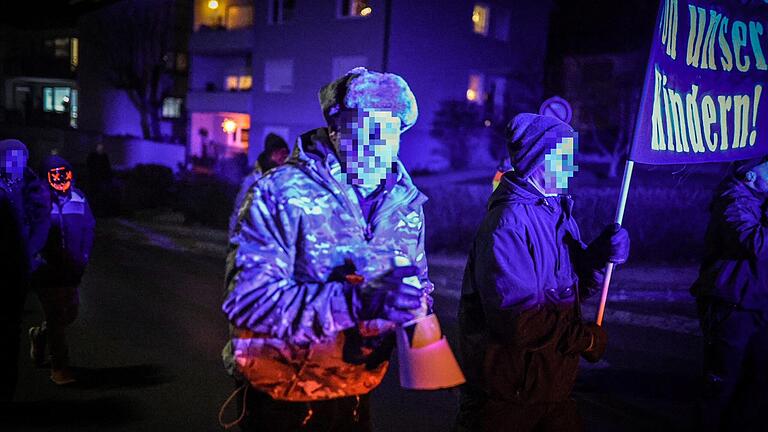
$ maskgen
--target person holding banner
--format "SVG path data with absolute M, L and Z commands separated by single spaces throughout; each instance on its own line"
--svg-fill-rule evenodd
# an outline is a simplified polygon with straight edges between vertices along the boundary
M 581 430 L 581 423 L 575 403 L 570 396 L 576 377 L 580 355 L 592 362 L 598 361 L 606 350 L 607 336 L 602 327 L 581 321 L 580 300 L 598 290 L 603 278 L 603 268 L 606 262 L 624 263 L 629 255 L 629 235 L 621 226 L 610 224 L 589 246 L 582 241 L 577 223 L 572 214 L 573 200 L 566 193 L 568 180 L 578 168 L 572 163 L 577 144 L 577 133 L 567 124 L 555 118 L 531 114 L 519 114 L 507 126 L 507 144 L 514 170 L 506 173 L 489 200 L 488 211 L 471 248 L 465 272 L 459 309 L 460 346 L 467 383 L 462 392 L 456 431 L 560 431 Z
M 733 172 L 720 184 L 711 207 L 711 217 L 706 236 L 706 251 L 697 280 L 690 290 L 696 297 L 704 340 L 704 390 L 700 408 L 702 430 L 765 430 L 764 418 L 768 404 L 768 155 L 735 163 Z

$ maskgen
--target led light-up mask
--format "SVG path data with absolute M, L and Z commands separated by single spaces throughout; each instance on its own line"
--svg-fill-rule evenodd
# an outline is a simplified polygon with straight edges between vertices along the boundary
M 574 157 L 578 147 L 578 134 L 574 131 L 572 135 L 562 136 L 547 136 L 543 139 L 549 139 L 556 140 L 555 146 L 551 146 L 552 150 L 545 155 L 543 179 L 543 190 L 540 184 L 533 179 L 529 178 L 529 181 L 546 196 L 555 196 L 561 194 L 567 194 L 569 178 L 570 180 L 578 170 Z
M 393 115 L 391 111 L 379 109 L 343 110 L 339 115 L 339 150 L 343 174 L 348 184 L 365 188 L 374 188 L 383 183 L 389 174 L 393 172 L 393 168 L 396 162 L 399 149 L 401 120 Z
M 47 174 L 48 182 L 53 189 L 60 193 L 67 193 L 71 187 L 73 176 L 73 172 L 68 168 L 64 166 L 50 169 Z
M 0 168 L 0 173 L 11 181 L 17 181 L 22 179 L 24 175 L 24 170 L 26 169 L 28 156 L 26 152 L 22 149 L 7 149 L 2 160 L 3 164 Z

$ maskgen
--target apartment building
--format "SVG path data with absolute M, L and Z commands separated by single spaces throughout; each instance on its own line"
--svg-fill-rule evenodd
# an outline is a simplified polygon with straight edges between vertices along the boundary
M 356 66 L 397 73 L 408 81 L 419 102 L 420 119 L 402 138 L 401 157 L 410 169 L 434 169 L 446 164 L 436 151 L 440 145 L 430 134 L 433 117 L 443 100 L 464 100 L 481 105 L 487 110 L 502 112 L 519 91 L 531 92 L 519 86 L 539 86 L 539 82 L 521 84 L 509 78 L 526 71 L 543 69 L 550 1 L 532 2 L 454 0 L 194 0 L 194 23 L 190 43 L 190 74 L 187 107 L 189 114 L 189 151 L 194 156 L 223 157 L 246 152 L 252 162 L 261 150 L 264 138 L 269 132 L 284 136 L 291 144 L 300 133 L 324 124 L 317 100 L 317 89 Z

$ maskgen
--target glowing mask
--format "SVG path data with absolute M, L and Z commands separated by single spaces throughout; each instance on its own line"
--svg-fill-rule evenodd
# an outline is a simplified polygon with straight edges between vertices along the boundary
M 373 109 L 343 111 L 340 115 L 340 136 L 339 147 L 343 174 L 348 184 L 368 188 L 374 188 L 381 184 L 393 170 L 399 149 L 401 120 L 389 111 Z
M 22 180 L 27 163 L 27 155 L 25 151 L 20 149 L 11 149 L 6 151 L 5 157 L 2 159 L 3 165 L 0 170 L 12 181 Z
M 72 171 L 65 167 L 58 167 L 49 170 L 47 174 L 48 181 L 52 188 L 59 192 L 66 192 L 70 189 L 73 177 Z
M 575 132 L 574 135 L 555 138 L 557 142 L 553 149 L 545 156 L 544 167 L 545 165 L 544 180 L 544 194 L 549 195 L 566 194 L 567 192 L 569 179 L 573 177 L 578 168 L 574 160 L 574 156 L 578 148 L 578 137 Z

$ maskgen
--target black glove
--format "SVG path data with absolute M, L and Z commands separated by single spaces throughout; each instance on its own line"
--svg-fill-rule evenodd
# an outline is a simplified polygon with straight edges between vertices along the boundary
M 628 232 L 618 224 L 614 223 L 607 226 L 599 236 L 590 244 L 588 248 L 594 257 L 602 262 L 608 261 L 618 264 L 626 263 L 629 253 L 630 245 L 630 241 Z
M 406 266 L 404 267 L 397 267 L 385 274 L 367 283 L 355 285 L 351 285 L 355 293 L 352 303 L 355 317 L 360 321 L 364 321 L 376 319 L 383 319 L 397 323 L 402 323 L 415 318 L 411 310 L 418 309 L 421 305 L 421 299 L 424 294 L 422 289 L 403 283 L 402 278 L 418 275 L 419 269 L 415 266 Z
M 586 350 L 581 354 L 584 359 L 591 363 L 595 363 L 599 361 L 605 353 L 607 346 L 608 338 L 607 334 L 603 328 L 595 323 L 584 323 L 584 332 L 589 335 L 591 340 Z

